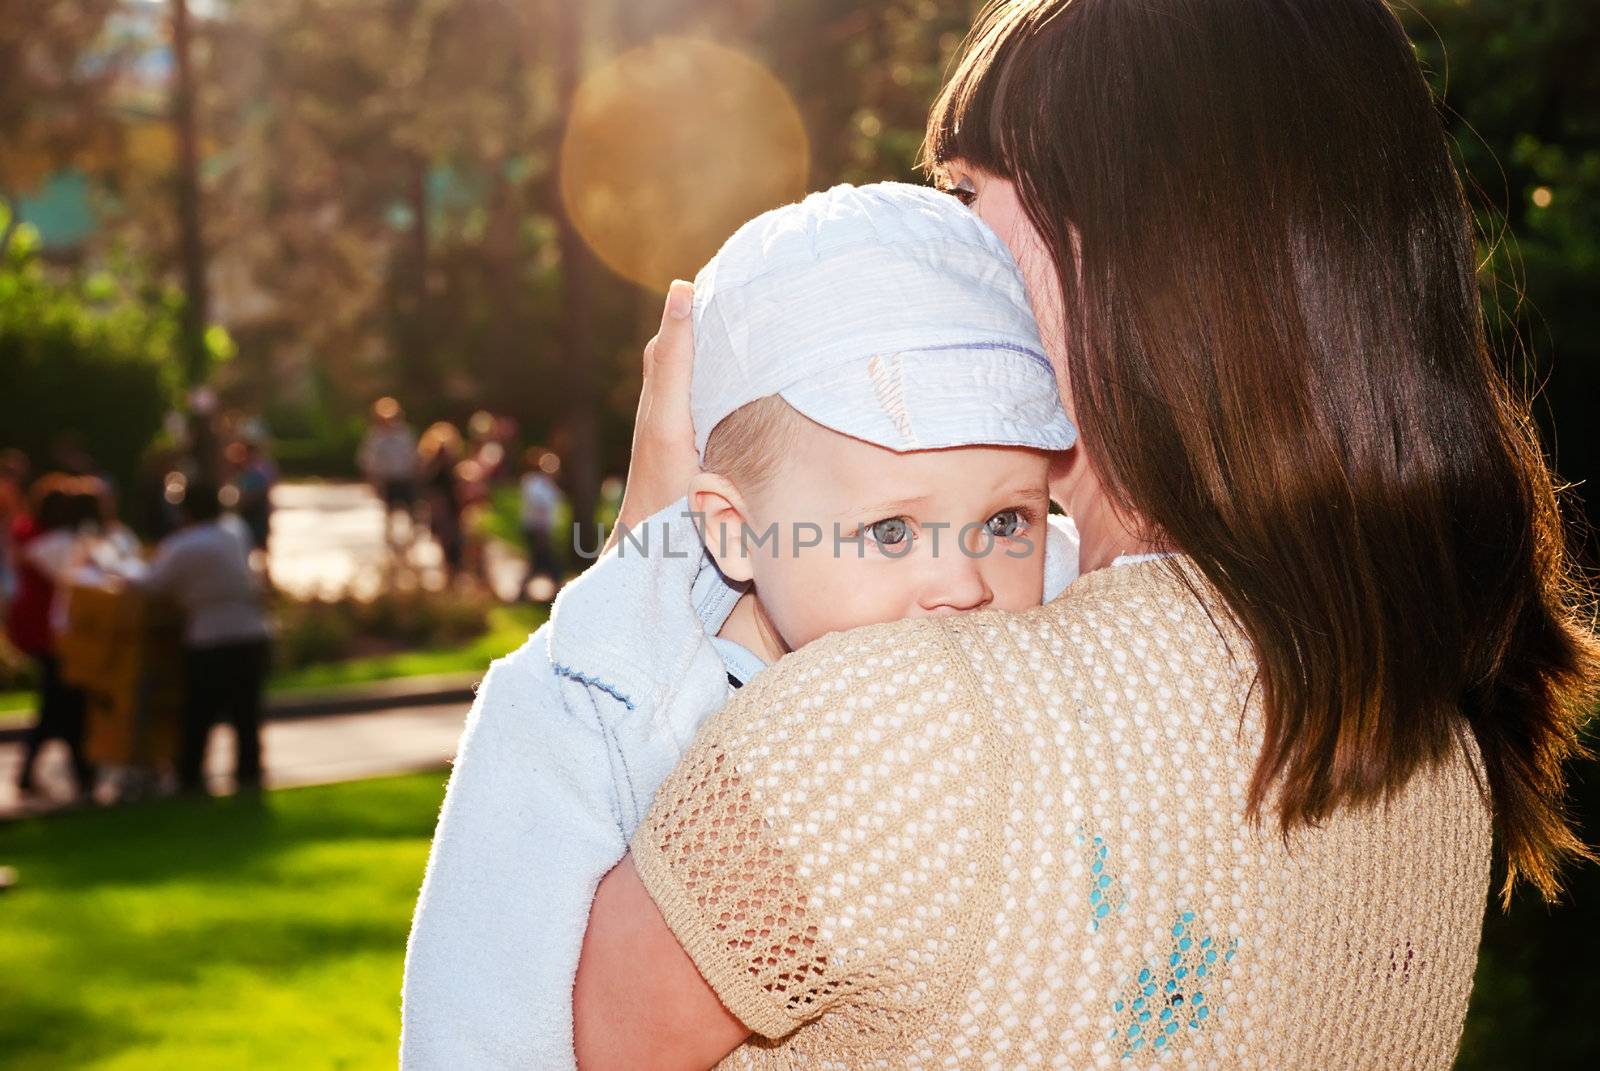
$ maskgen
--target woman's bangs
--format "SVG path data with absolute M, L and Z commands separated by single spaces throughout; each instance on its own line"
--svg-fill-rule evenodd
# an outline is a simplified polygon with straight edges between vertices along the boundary
M 936 180 L 949 161 L 959 159 L 1002 177 L 1014 178 L 1015 166 L 1006 146 L 1014 141 L 1014 133 L 1002 128 L 1011 110 L 1006 107 L 1007 87 L 1028 36 L 1014 32 L 1016 25 L 1026 20 L 1032 5 L 1012 2 L 996 3 L 982 14 L 956 66 L 930 110 L 919 166 Z

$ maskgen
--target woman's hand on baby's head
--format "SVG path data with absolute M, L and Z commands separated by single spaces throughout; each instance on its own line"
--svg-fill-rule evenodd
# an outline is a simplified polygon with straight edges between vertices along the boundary
M 628 475 L 616 528 L 635 527 L 685 494 L 689 481 L 699 469 L 690 409 L 690 386 L 694 359 L 692 322 L 693 284 L 677 279 L 669 288 L 658 333 L 645 347 L 641 393 L 636 417 Z M 616 540 L 616 529 L 607 544 Z

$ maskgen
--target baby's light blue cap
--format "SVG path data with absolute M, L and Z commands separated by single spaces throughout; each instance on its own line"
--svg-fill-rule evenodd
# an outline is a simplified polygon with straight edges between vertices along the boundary
M 695 352 L 691 400 L 697 447 L 703 460 L 707 439 L 718 423 L 741 406 L 775 393 L 806 417 L 836 431 L 898 451 L 970 445 L 1011 445 L 1059 451 L 1073 445 L 1077 432 L 1061 407 L 1056 379 L 1044 352 L 1019 270 L 1000 237 L 955 198 L 931 188 L 898 183 L 841 185 L 756 217 L 739 229 L 696 277 L 693 315 Z

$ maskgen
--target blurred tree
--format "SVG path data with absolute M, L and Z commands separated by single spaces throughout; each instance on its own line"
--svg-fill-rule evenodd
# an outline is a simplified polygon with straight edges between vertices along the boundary
M 481 0 L 302 1 L 294 4 L 242 6 L 213 50 L 207 79 L 217 97 L 215 141 L 228 147 L 214 159 L 220 304 L 238 322 L 247 354 L 240 394 L 255 393 L 282 404 L 330 404 L 354 412 L 379 391 L 397 391 L 410 406 L 430 416 L 475 405 L 477 388 L 455 363 L 458 325 L 469 320 L 474 344 L 483 342 L 480 301 L 466 314 L 438 298 L 460 280 L 465 246 L 502 261 L 523 259 L 524 131 L 528 92 L 518 82 L 528 42 L 520 7 Z M 514 266 L 503 272 L 466 271 L 476 281 L 526 274 Z M 307 397 L 320 383 L 336 390 L 332 399 Z M 496 228 L 491 235 L 485 191 L 492 191 Z M 507 342 L 512 331 L 490 333 Z
M 1600 6 L 1589 0 L 1473 0 L 1424 0 L 1399 9 L 1445 108 L 1446 119 L 1469 179 L 1484 245 L 1485 283 L 1499 345 L 1507 357 L 1521 362 L 1531 384 L 1544 387 L 1537 411 L 1562 476 L 1578 483 L 1600 475 L 1600 442 L 1592 410 L 1600 393 L 1600 324 L 1593 312 L 1600 261 L 1600 45 Z M 1587 494 L 1590 517 L 1600 519 L 1600 496 Z
M 705 36 L 747 49 L 766 62 L 792 92 L 812 141 L 812 186 L 893 179 L 920 181 L 913 167 L 929 107 L 964 35 L 984 0 L 783 0 L 664 0 L 626 23 L 641 37 L 659 33 L 683 33 Z
M 114 165 L 120 155 L 120 132 L 105 110 L 105 97 L 118 72 L 116 52 L 102 50 L 96 56 L 95 46 L 103 44 L 107 19 L 118 4 L 113 0 L 0 0 L 0 148 L 0 205 L 10 207 L 20 194 L 34 190 L 61 167 L 95 164 L 100 169 Z M 0 234 L 0 257 L 19 222 L 15 214 L 7 212 L 8 225 Z M 84 61 L 95 54 L 95 63 Z
M 355 415 L 376 392 L 395 392 L 420 418 L 461 417 L 487 403 L 540 426 L 556 416 L 550 383 L 560 370 L 554 329 L 560 305 L 551 297 L 562 284 L 550 171 L 557 131 L 552 3 L 509 5 L 492 0 L 300 0 L 295 4 L 242 6 L 214 34 L 206 81 L 218 99 L 206 109 L 219 150 L 210 160 L 219 315 L 238 328 L 242 354 L 233 388 L 240 398 L 267 399 L 275 409 L 326 408 Z
M 557 448 L 566 455 L 565 482 L 570 498 L 577 546 L 599 548 L 603 542 L 594 533 L 600 475 L 595 404 L 596 390 L 595 341 L 593 317 L 595 282 L 598 265 L 564 205 L 557 205 L 556 214 L 562 273 L 560 339 L 565 351 L 562 384 L 568 408 Z M 553 41 L 558 115 L 569 118 L 582 73 L 589 27 L 579 5 L 565 4 L 557 10 Z
M 182 363 L 187 386 L 202 383 L 207 373 L 205 334 L 209 321 L 209 302 L 200 200 L 199 154 L 192 41 L 192 23 L 188 0 L 171 0 L 171 48 L 174 59 L 170 109 L 177 146 L 175 179 L 177 223 L 180 235 L 179 256 L 186 298 L 182 318 Z M 210 473 L 218 460 L 205 415 L 194 421 L 193 446 L 204 471 Z
M 1422 0 L 1399 9 L 1442 103 L 1478 218 L 1491 327 L 1500 352 L 1541 394 L 1534 408 L 1560 474 L 1578 486 L 1591 522 L 1589 553 L 1599 550 L 1593 525 L 1600 516 L 1600 497 L 1587 483 L 1600 473 L 1600 440 L 1593 411 L 1600 396 L 1600 325 L 1593 313 L 1600 268 L 1600 50 L 1600 8 L 1590 0 Z M 1600 1023 L 1590 1011 L 1600 997 L 1600 982 L 1587 965 L 1600 956 L 1600 930 L 1594 914 L 1600 899 L 1600 868 L 1574 867 L 1567 902 L 1553 908 L 1523 894 L 1508 913 L 1489 910 L 1458 1071 L 1527 1067 L 1554 1069 L 1593 1067 L 1600 1050 Z M 1600 772 L 1588 761 L 1574 770 L 1573 809 L 1592 843 L 1600 816 Z
M 66 276 L 45 269 L 33 229 L 24 226 L 14 229 L 10 247 L 0 259 L 0 383 L 0 447 L 21 447 L 43 467 L 67 438 L 82 446 L 123 488 L 131 485 L 139 460 L 161 430 L 163 418 L 176 399 L 178 379 L 177 348 L 182 299 L 175 291 L 153 283 L 135 260 L 117 260 L 105 270 L 82 271 Z M 0 206 L 0 227 L 9 222 L 9 213 Z
M 804 3 L 777 5 L 764 35 L 776 70 L 792 88 L 813 136 L 815 185 L 895 179 L 922 182 L 914 167 L 929 108 L 960 42 L 982 5 L 978 0 L 890 0 L 872 5 L 846 0 L 808 0 Z

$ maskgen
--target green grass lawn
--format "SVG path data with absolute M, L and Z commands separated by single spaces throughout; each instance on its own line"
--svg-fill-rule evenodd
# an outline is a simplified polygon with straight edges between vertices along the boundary
M 0 895 L 0 1061 L 7 1069 L 256 1069 L 393 1068 L 396 1061 L 404 942 L 446 776 L 443 772 L 205 802 L 169 801 L 0 827 L 0 862 L 18 867 L 19 887 Z
M 165 802 L 0 826 L 0 862 L 18 867 L 20 886 L 0 896 L 0 1065 L 11 1071 L 66 1068 L 122 1071 L 387 1068 L 395 1066 L 403 946 L 446 776 L 443 772 L 202 802 Z M 1588 1068 L 1597 1049 L 1595 960 L 1600 953 L 1600 867 L 1578 868 L 1567 905 L 1550 910 L 1524 896 L 1510 916 L 1491 909 L 1457 1071 Z
M 462 645 L 438 650 L 416 650 L 305 666 L 295 670 L 275 672 L 269 680 L 268 691 L 274 694 L 414 676 L 486 671 L 490 662 L 520 647 L 548 616 L 548 607 L 533 604 L 498 605 L 489 610 L 489 628 L 485 633 Z
M 489 631 L 464 644 L 445 649 L 409 651 L 312 665 L 274 673 L 268 681 L 268 693 L 276 695 L 414 676 L 485 671 L 490 662 L 517 648 L 548 618 L 548 607 L 531 604 L 494 606 L 489 612 Z M 23 726 L 31 723 L 35 696 L 32 692 L 0 692 L 0 727 Z

